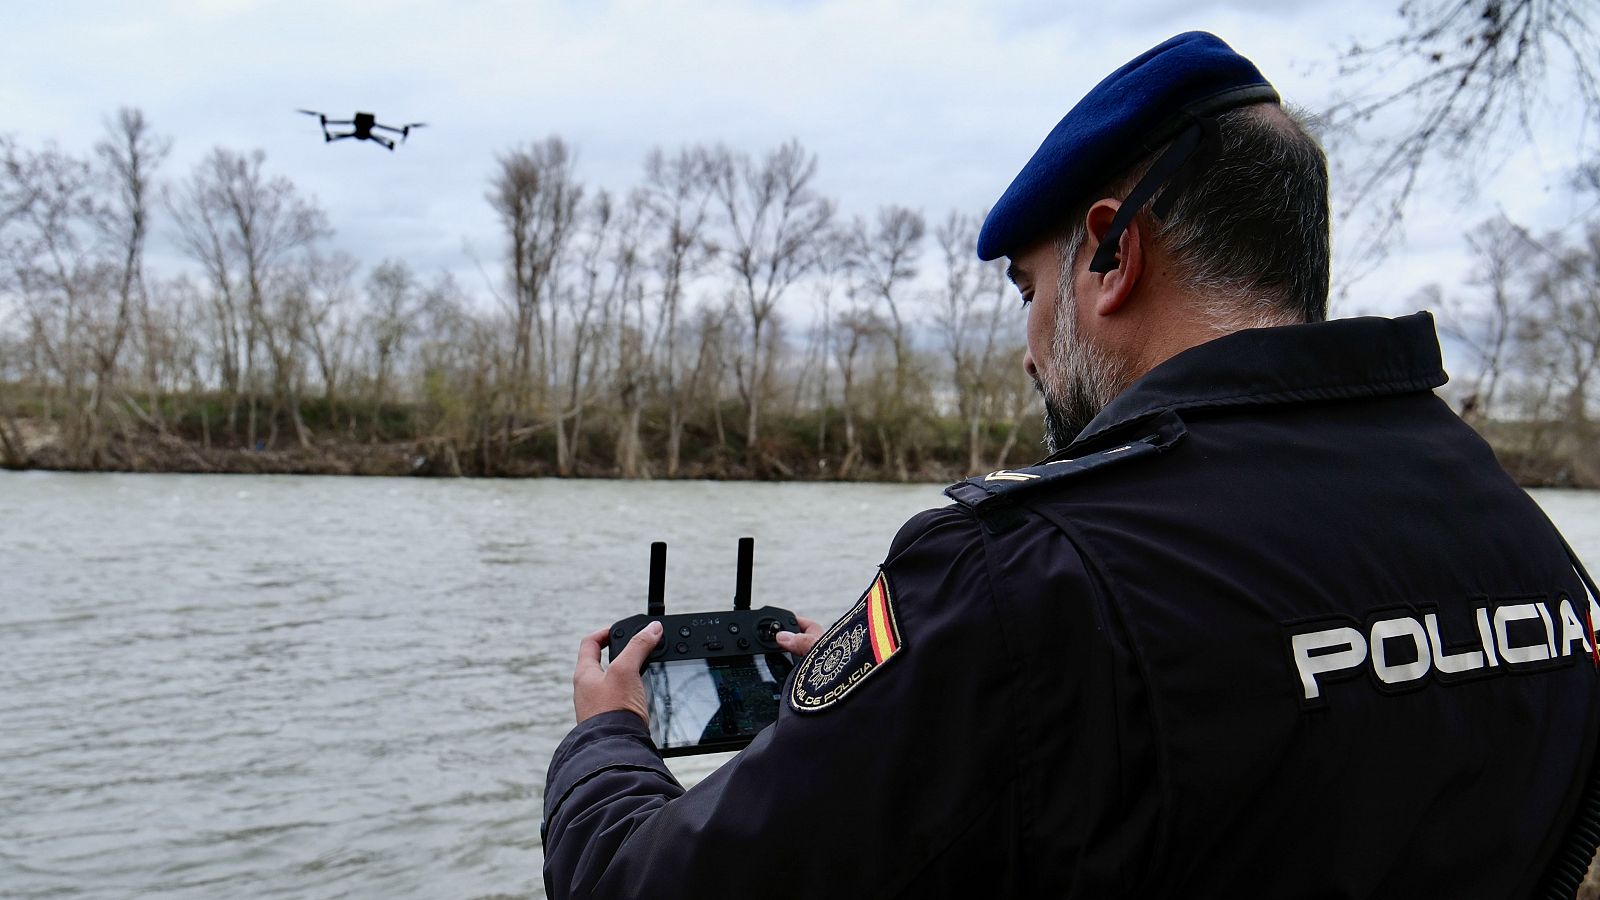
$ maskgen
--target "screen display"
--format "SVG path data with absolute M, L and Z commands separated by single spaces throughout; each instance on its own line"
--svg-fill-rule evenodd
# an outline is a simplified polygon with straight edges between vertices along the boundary
M 756 733 L 776 719 L 784 682 L 794 665 L 787 654 L 779 653 L 649 663 L 643 675 L 649 705 L 651 734 L 658 748 L 666 755 L 736 749 L 748 743 Z

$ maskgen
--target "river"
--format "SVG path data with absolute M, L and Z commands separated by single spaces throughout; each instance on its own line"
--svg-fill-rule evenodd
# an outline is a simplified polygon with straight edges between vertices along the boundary
M 548 757 L 571 723 L 570 675 L 579 636 L 644 608 L 649 541 L 669 541 L 668 609 L 722 608 L 732 601 L 736 538 L 757 538 L 753 599 L 828 620 L 843 612 L 868 584 L 896 528 L 914 511 L 944 502 L 935 486 L 670 482 L 424 480 L 256 476 L 0 474 L 0 897 L 96 897 L 540 897 L 542 785 Z M 1535 492 L 1584 558 L 1600 567 L 1600 492 Z M 685 782 L 697 781 L 725 755 L 672 761 Z

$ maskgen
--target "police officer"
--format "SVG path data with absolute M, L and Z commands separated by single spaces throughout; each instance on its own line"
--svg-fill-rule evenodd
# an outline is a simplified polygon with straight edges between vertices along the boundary
M 1596 606 L 1555 529 L 1501 470 L 1488 447 L 1431 392 L 1445 381 L 1430 317 L 1327 321 L 1328 213 L 1325 157 L 1253 65 L 1211 34 L 1188 33 L 1166 41 L 1109 75 L 1063 118 L 991 211 L 976 248 L 985 260 L 1003 255 L 1029 309 L 1026 368 L 1044 394 L 1053 455 L 1041 465 L 974 476 L 947 491 L 955 503 L 908 521 L 857 605 L 834 625 L 783 638 L 802 657 L 777 720 L 740 755 L 685 793 L 651 746 L 637 670 L 660 630 L 647 630 L 602 671 L 600 631 L 584 640 L 574 683 L 578 725 L 553 756 L 545 798 L 546 885 L 552 897 L 1521 897 L 1541 881 L 1577 813 L 1597 739 Z

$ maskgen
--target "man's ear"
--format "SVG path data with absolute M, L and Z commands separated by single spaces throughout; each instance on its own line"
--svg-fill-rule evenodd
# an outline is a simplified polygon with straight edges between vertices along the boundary
M 1094 313 L 1098 315 L 1112 315 L 1119 311 L 1131 297 L 1135 286 L 1142 275 L 1145 261 L 1142 230 L 1137 215 L 1118 236 L 1118 251 L 1116 257 L 1116 267 L 1101 275 L 1090 275 L 1098 281 L 1091 287 Z M 1120 200 L 1105 198 L 1093 203 L 1086 215 L 1086 228 L 1094 243 L 1087 249 L 1092 259 L 1121 205 Z

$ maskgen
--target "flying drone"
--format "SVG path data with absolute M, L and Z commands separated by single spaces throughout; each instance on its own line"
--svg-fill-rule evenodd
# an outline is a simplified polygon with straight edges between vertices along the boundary
M 395 140 L 373 133 L 375 128 L 395 133 L 400 135 L 400 142 L 404 142 L 412 129 L 425 127 L 425 123 L 418 122 L 396 127 L 379 124 L 372 113 L 356 112 L 353 118 L 348 120 L 331 119 L 324 113 L 299 108 L 298 112 L 318 118 L 324 134 L 326 143 L 349 138 L 374 141 L 393 152 L 396 144 Z M 345 132 L 330 131 L 330 126 L 352 126 L 353 130 Z

